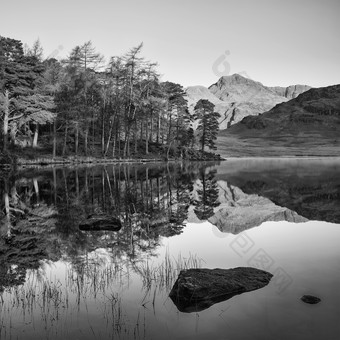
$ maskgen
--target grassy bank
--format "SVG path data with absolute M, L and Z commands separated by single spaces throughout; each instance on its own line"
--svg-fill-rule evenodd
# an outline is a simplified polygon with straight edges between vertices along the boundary
M 159 162 L 179 160 L 199 161 L 222 160 L 222 159 L 219 155 L 209 152 L 202 152 L 199 150 L 187 148 L 180 154 L 170 154 L 169 157 L 160 150 L 147 154 L 134 154 L 128 158 L 122 158 L 102 157 L 100 153 L 96 153 L 96 156 L 72 155 L 54 157 L 43 148 L 24 148 L 14 147 L 7 152 L 0 153 L 0 166 L 4 167 L 29 166 L 65 165 L 86 164 L 122 163 L 138 162 L 140 163 L 151 162 Z
M 231 157 L 340 157 L 340 140 L 332 138 L 321 138 L 317 136 L 311 136 L 307 138 L 304 136 L 300 138 L 288 136 L 273 137 L 264 137 L 248 136 L 243 138 L 229 134 L 231 135 L 219 136 L 217 142 L 217 151 L 221 156 L 226 158 Z

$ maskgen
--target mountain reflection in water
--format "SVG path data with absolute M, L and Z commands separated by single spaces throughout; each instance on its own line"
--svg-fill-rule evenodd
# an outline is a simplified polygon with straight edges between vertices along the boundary
M 25 169 L 15 173 L 1 173 L 0 184 L 2 203 L 0 233 L 0 294 L 5 294 L 6 290 L 21 286 L 26 282 L 37 280 L 46 263 L 66 263 L 68 269 L 67 280 L 68 284 L 63 296 L 76 291 L 79 300 L 79 290 L 87 279 L 95 297 L 100 287 L 109 287 L 111 282 L 119 282 L 119 286 L 130 286 L 124 279 L 133 273 L 140 278 L 146 297 L 152 286 L 157 280 L 157 289 L 167 296 L 181 269 L 201 267 L 199 253 L 185 259 L 179 257 L 174 260 L 168 253 L 159 265 L 150 267 L 147 261 L 158 256 L 158 251 L 163 247 L 162 240 L 181 234 L 187 223 L 200 223 L 207 220 L 223 232 L 235 234 L 260 225 L 266 221 L 306 222 L 310 219 L 340 223 L 340 162 L 316 163 L 299 162 L 287 164 L 282 162 L 267 165 L 263 162 L 233 160 L 221 164 L 209 163 L 127 164 L 72 168 Z M 97 215 L 103 214 L 119 218 L 123 227 L 116 231 L 81 231 L 78 224 L 92 214 Z M 44 282 L 40 292 L 46 299 L 47 287 Z M 111 302 L 118 306 L 119 297 L 112 294 Z M 57 292 L 57 288 L 49 286 L 50 294 Z M 102 259 L 95 257 L 98 252 L 104 254 Z M 150 300 L 155 300 L 156 290 Z M 38 288 L 31 288 L 31 294 Z
M 304 222 L 310 219 L 340 223 L 340 185 L 339 166 L 328 167 L 318 163 L 318 167 L 307 166 L 302 162 L 290 168 L 279 162 L 274 170 L 254 160 L 241 168 L 237 166 L 238 161 L 215 164 L 211 163 L 118 165 L 77 168 L 58 168 L 42 170 L 28 169 L 14 176 L 10 174 L 2 176 L 1 183 L 2 210 L 0 259 L 2 275 L 2 286 L 23 283 L 25 275 L 25 268 L 38 268 L 40 259 L 56 260 L 62 257 L 72 260 L 80 255 L 97 249 L 110 247 L 118 253 L 123 253 L 132 260 L 151 254 L 159 244 L 161 237 L 169 237 L 181 233 L 187 221 L 194 222 L 208 220 L 223 232 L 238 233 L 269 220 L 278 221 Z M 104 213 L 120 218 L 124 227 L 118 232 L 81 232 L 78 224 L 89 215 Z

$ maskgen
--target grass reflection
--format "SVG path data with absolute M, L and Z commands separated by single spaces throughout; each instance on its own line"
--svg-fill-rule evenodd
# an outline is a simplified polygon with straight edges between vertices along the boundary
M 200 267 L 203 261 L 196 256 L 190 254 L 187 258 L 179 254 L 177 258 L 173 258 L 167 250 L 163 259 L 152 261 L 148 259 L 134 263 L 130 260 L 123 260 L 119 261 L 105 250 L 101 249 L 78 259 L 76 263 L 59 262 L 55 264 L 45 262 L 38 270 L 28 270 L 25 284 L 5 289 L 1 296 L 0 339 L 20 338 L 19 334 L 23 331 L 26 335 L 39 333 L 38 337 L 55 339 L 68 338 L 75 334 L 83 332 L 93 337 L 110 338 L 144 339 L 147 329 L 145 313 L 147 303 L 151 302 L 154 310 L 156 302 L 165 303 L 159 299 L 166 299 L 180 271 L 184 269 Z M 141 285 L 143 298 L 137 303 L 135 311 L 132 312 L 128 299 L 124 291 L 128 291 L 132 275 Z M 99 326 L 97 318 L 93 318 L 94 314 L 100 315 L 101 320 Z

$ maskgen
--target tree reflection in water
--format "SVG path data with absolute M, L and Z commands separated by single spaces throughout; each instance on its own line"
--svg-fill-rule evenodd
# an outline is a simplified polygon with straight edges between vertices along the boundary
M 159 246 L 161 237 L 168 237 L 182 233 L 193 197 L 194 183 L 200 177 L 200 188 L 195 212 L 202 218 L 207 218 L 209 209 L 217 204 L 216 185 L 213 172 L 205 173 L 206 165 L 178 163 L 130 165 L 126 164 L 76 168 L 54 168 L 50 170 L 25 170 L 19 175 L 8 174 L 1 177 L 1 195 L 3 202 L 0 245 L 1 289 L 24 282 L 26 269 L 38 269 L 42 259 L 55 261 L 61 258 L 73 264 L 73 269 L 79 273 L 83 271 L 84 256 L 101 247 L 107 249 L 116 262 L 125 261 L 135 264 L 143 259 L 154 255 L 155 249 Z M 84 232 L 79 230 L 79 223 L 92 214 L 104 214 L 118 217 L 124 227 L 118 232 Z
M 201 168 L 199 177 L 200 181 L 199 187 L 197 190 L 197 194 L 198 198 L 194 202 L 195 207 L 194 211 L 197 217 L 201 220 L 206 220 L 214 214 L 214 208 L 219 206 L 220 204 L 218 199 L 219 193 L 217 182 L 215 178 L 216 170 L 211 170 L 206 173 L 205 168 Z
M 253 166 L 244 169 L 244 162 L 233 168 L 233 162 L 229 161 L 217 167 L 212 164 L 124 164 L 73 168 L 29 169 L 16 173 L 0 172 L 0 192 L 2 203 L 0 214 L 0 339 L 18 338 L 25 333 L 26 338 L 49 338 L 62 339 L 79 337 L 81 332 L 83 339 L 102 338 L 158 338 L 160 329 L 171 329 L 168 336 L 173 339 L 171 330 L 177 328 L 177 309 L 167 296 L 181 269 L 200 267 L 203 259 L 211 266 L 208 252 L 199 253 L 190 254 L 200 243 L 188 244 L 189 237 L 201 237 L 206 231 L 206 225 L 197 228 L 193 224 L 186 234 L 167 242 L 166 238 L 181 234 L 187 221 L 208 220 L 216 226 L 222 226 L 221 231 L 235 234 L 259 225 L 264 221 L 304 221 L 294 211 L 299 209 L 306 215 L 311 211 L 316 219 L 338 221 L 339 179 L 335 170 L 315 171 L 315 167 L 308 172 L 305 165 L 296 177 L 290 166 L 277 171 L 262 169 L 254 171 Z M 123 225 L 119 231 L 80 231 L 79 224 L 93 214 L 117 216 Z M 217 320 L 212 310 L 205 320 Z M 179 318 L 182 325 L 191 320 Z M 219 252 L 218 247 L 210 247 L 212 252 Z M 284 207 L 292 204 L 293 212 Z

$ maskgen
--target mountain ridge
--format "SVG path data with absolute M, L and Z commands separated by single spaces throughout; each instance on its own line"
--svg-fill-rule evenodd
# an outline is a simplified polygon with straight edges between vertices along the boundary
M 187 99 L 188 101 L 189 111 L 193 116 L 196 103 L 201 99 L 207 99 L 215 105 L 215 111 L 220 113 L 221 117 L 219 121 L 219 126 L 220 130 L 228 128 L 232 125 L 240 121 L 247 116 L 257 115 L 270 109 L 280 103 L 289 100 L 289 97 L 296 96 L 303 91 L 310 88 L 308 85 L 291 85 L 287 87 L 267 87 L 260 82 L 244 77 L 238 74 L 221 77 L 217 82 L 209 86 L 208 88 L 200 85 L 196 86 L 190 86 L 186 88 Z M 197 122 L 193 123 L 195 129 L 197 126 Z

